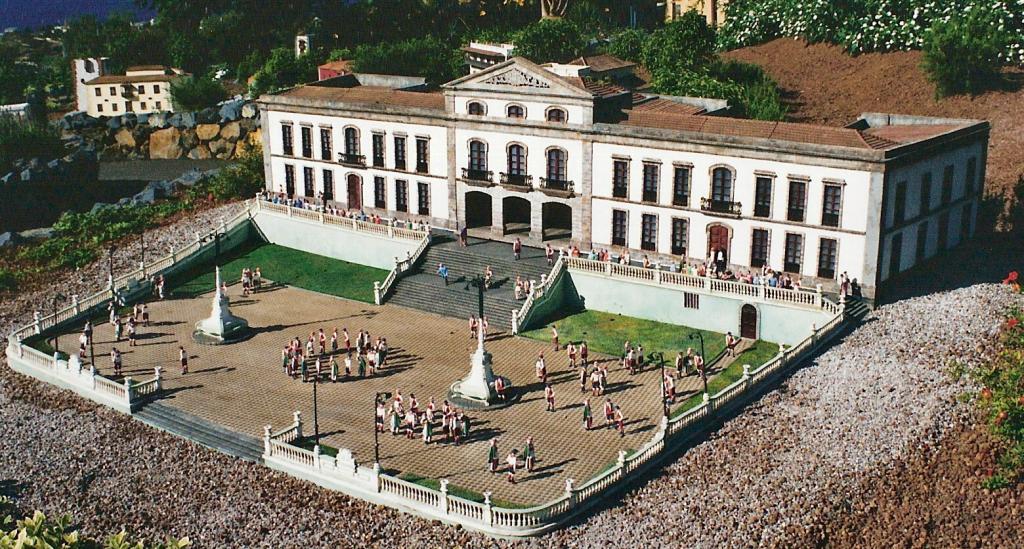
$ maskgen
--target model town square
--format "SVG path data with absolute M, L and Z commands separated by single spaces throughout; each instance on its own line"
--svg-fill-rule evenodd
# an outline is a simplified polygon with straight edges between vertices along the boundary
M 0 330 L 0 548 L 474 547 L 1022 547 L 1024 534 L 1024 133 L 1024 1 L 1009 1 L 615 0 L 136 0 L 0 7 Z

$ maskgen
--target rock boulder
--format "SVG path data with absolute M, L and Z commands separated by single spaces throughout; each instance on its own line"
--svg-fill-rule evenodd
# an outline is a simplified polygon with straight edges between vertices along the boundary
M 181 132 L 176 128 L 170 127 L 152 133 L 149 140 L 149 155 L 150 159 L 174 159 L 181 158 L 184 153 L 180 144 Z
M 241 133 L 240 124 L 236 121 L 225 123 L 225 125 L 220 129 L 220 137 L 232 142 L 237 141 Z
M 114 134 L 115 141 L 120 147 L 132 149 L 136 147 L 137 143 L 132 131 L 127 128 L 122 128 Z
M 217 136 L 221 129 L 218 124 L 200 124 L 196 126 L 196 134 L 199 139 L 203 141 L 209 141 L 213 139 Z

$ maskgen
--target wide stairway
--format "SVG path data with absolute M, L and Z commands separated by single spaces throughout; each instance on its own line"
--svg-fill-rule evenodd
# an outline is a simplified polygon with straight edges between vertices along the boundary
M 415 269 L 409 274 L 398 281 L 388 302 L 446 316 L 468 320 L 469 316 L 478 314 L 478 290 L 471 282 L 476 275 L 482 276 L 487 266 L 491 267 L 494 275 L 491 289 L 484 292 L 484 311 L 492 330 L 510 330 L 512 310 L 522 307 L 522 301 L 515 301 L 513 288 L 517 274 L 525 280 L 540 281 L 542 275 L 550 273 L 543 250 L 524 246 L 521 260 L 514 261 L 511 243 L 470 238 L 468 247 L 460 247 L 456 239 L 446 233 L 434 234 L 432 243 Z M 447 264 L 449 271 L 449 286 L 445 286 L 437 271 L 439 263 Z
M 196 416 L 159 402 L 149 402 L 140 409 L 133 413 L 134 417 L 153 427 L 188 439 L 201 445 L 244 460 L 258 463 L 262 461 L 263 445 L 261 439 L 235 432 Z

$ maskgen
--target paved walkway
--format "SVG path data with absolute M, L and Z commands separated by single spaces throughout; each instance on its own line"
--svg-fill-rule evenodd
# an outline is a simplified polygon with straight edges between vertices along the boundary
M 414 392 L 423 407 L 432 395 L 440 406 L 449 385 L 469 371 L 469 355 L 475 347 L 465 322 L 392 305 L 377 307 L 283 286 L 243 299 L 235 286 L 231 288 L 233 312 L 247 319 L 257 332 L 251 340 L 229 346 L 201 346 L 191 343 L 192 325 L 210 311 L 210 296 L 151 303 L 152 326 L 140 330 L 140 345 L 131 349 L 121 341 L 126 375 L 147 379 L 156 365 L 164 368 L 168 395 L 162 402 L 252 436 L 262 436 L 263 425 L 286 426 L 295 410 L 302 410 L 307 434 L 313 432 L 312 385 L 289 379 L 280 368 L 280 348 L 294 335 L 304 339 L 312 330 L 347 327 L 353 335 L 361 328 L 387 338 L 393 350 L 390 367 L 375 377 L 318 385 L 319 423 L 324 445 L 350 448 L 363 464 L 373 460 L 373 393 L 400 389 L 405 397 Z M 449 478 L 452 484 L 482 492 L 490 489 L 496 498 L 524 504 L 542 502 L 561 495 L 567 477 L 581 484 L 614 461 L 620 449 L 639 449 L 653 434 L 661 414 L 659 398 L 660 382 L 657 370 L 631 376 L 615 363 L 611 369 L 608 396 L 621 406 L 627 418 L 626 437 L 620 438 L 611 428 L 585 432 L 581 425 L 581 399 L 576 374 L 568 371 L 564 353 L 553 354 L 548 344 L 498 333 L 486 343 L 494 358 L 495 370 L 528 391 L 520 402 L 504 410 L 472 412 L 472 440 L 459 446 L 382 435 L 379 442 L 382 467 L 434 478 Z M 527 436 L 533 436 L 539 457 L 535 473 L 521 475 L 515 486 L 486 471 L 485 462 L 490 438 L 497 437 L 502 458 L 512 446 L 521 449 Z M 557 412 L 546 412 L 541 387 L 534 377 L 533 362 L 540 351 L 546 353 L 557 400 Z M 112 376 L 108 355 L 112 342 L 112 328 L 105 323 L 96 328 L 96 351 L 102 374 Z M 181 377 L 177 363 L 177 347 L 183 343 L 190 354 L 190 374 Z M 700 381 L 693 375 L 678 384 L 684 398 L 699 389 Z M 77 333 L 61 337 L 62 349 L 77 348 Z M 603 398 L 590 401 L 598 416 Z

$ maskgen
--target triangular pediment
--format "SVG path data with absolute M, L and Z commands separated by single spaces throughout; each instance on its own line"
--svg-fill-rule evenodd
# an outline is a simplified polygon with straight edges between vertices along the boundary
M 524 58 L 517 57 L 478 72 L 447 83 L 443 87 L 447 89 L 462 91 L 513 91 L 519 94 L 525 93 L 530 94 L 564 96 L 588 99 L 593 98 L 593 94 L 582 87 L 570 83 L 570 79 L 559 76 Z

